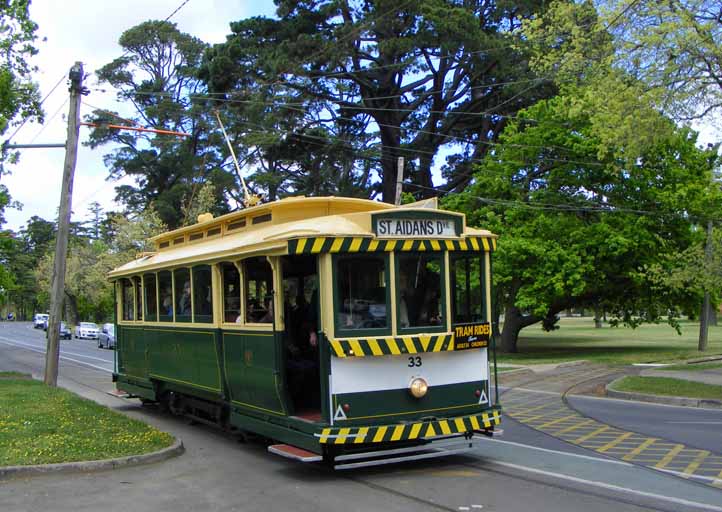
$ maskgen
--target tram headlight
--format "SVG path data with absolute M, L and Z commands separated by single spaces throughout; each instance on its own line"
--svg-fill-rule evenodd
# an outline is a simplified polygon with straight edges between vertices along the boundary
M 428 383 L 423 378 L 417 377 L 412 380 L 409 386 L 409 390 L 412 396 L 418 399 L 424 397 L 428 390 Z

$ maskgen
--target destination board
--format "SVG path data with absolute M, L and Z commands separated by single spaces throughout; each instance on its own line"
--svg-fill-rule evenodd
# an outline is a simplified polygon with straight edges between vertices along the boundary
M 425 238 L 448 237 L 456 236 L 456 232 L 454 222 L 446 219 L 398 218 L 390 219 L 378 219 L 376 227 L 376 235 L 380 238 L 397 238 L 402 237 Z
M 478 323 L 453 326 L 454 336 L 454 350 L 463 350 L 487 347 L 491 336 L 491 324 L 487 322 L 485 323 Z

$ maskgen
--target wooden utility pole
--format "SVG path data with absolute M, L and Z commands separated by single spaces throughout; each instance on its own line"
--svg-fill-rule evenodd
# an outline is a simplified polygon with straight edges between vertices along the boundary
M 61 192 L 56 247 L 52 280 L 50 313 L 49 318 L 44 382 L 50 386 L 57 386 L 59 351 L 59 326 L 62 314 L 66 266 L 74 173 L 76 165 L 80 122 L 79 116 L 81 96 L 86 92 L 83 87 L 83 67 L 81 62 L 76 62 L 69 71 L 70 89 L 70 100 L 64 168 Z
M 708 332 L 710 321 L 710 298 L 709 285 L 705 284 L 703 303 L 700 315 L 700 328 L 698 346 L 698 351 L 706 351 L 708 344 Z M 713 233 L 713 224 L 711 220 L 707 223 L 707 237 L 705 249 L 705 266 L 706 268 L 705 275 L 708 275 L 712 257 Z
M 394 204 L 398 206 L 401 202 L 402 184 L 403 180 L 404 162 L 404 157 L 398 157 L 397 164 L 397 177 L 396 181 L 395 202 Z

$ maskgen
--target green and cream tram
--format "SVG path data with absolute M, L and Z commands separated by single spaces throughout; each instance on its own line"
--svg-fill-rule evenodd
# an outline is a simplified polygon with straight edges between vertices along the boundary
M 156 249 L 111 272 L 117 299 L 117 361 L 114 376 L 118 389 L 142 400 L 162 403 L 174 412 L 233 429 L 256 433 L 279 442 L 268 450 L 303 462 L 324 459 L 342 467 L 452 453 L 471 445 L 475 433 L 491 434 L 500 421 L 500 407 L 494 403 L 490 365 L 490 257 L 497 240 L 491 232 L 467 227 L 463 214 L 438 210 L 433 203 L 417 203 L 400 207 L 367 200 L 329 197 L 295 197 L 256 206 L 215 218 L 200 216 L 199 223 L 154 237 Z

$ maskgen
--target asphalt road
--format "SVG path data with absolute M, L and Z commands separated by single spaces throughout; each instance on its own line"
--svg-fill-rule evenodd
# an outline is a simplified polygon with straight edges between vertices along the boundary
M 0 511 L 155 511 L 276 510 L 363 511 L 490 510 L 509 511 L 550 510 L 558 511 L 711 510 L 722 511 L 722 492 L 681 479 L 601 457 L 507 420 L 503 441 L 485 441 L 472 455 L 336 473 L 324 467 L 291 462 L 268 453 L 261 442 L 240 443 L 234 438 L 207 426 L 189 424 L 181 419 L 161 413 L 154 407 L 141 407 L 136 400 L 121 400 L 107 394 L 112 388 L 113 351 L 98 349 L 93 341 L 61 341 L 60 384 L 78 393 L 141 419 L 184 440 L 186 454 L 158 464 L 86 474 L 58 474 L 0 481 Z M 44 333 L 20 323 L 0 323 L 0 371 L 14 370 L 43 375 L 45 342 Z
M 628 401 L 577 396 L 567 397 L 569 405 L 584 415 L 625 430 L 640 432 L 696 448 L 722 454 L 722 410 L 671 406 L 634 402 L 631 407 Z

